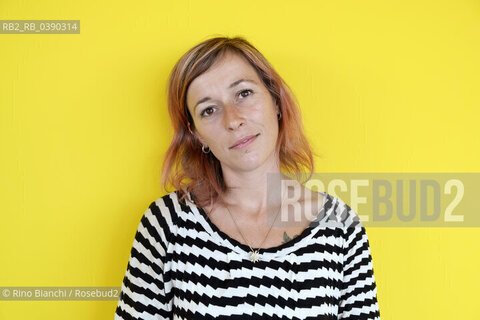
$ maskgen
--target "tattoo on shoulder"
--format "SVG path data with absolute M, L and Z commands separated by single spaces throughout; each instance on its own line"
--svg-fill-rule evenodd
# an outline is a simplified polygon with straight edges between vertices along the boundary
M 283 242 L 281 243 L 285 243 L 289 241 L 298 236 L 299 235 L 294 235 L 293 238 L 290 238 L 284 230 L 283 238 Z

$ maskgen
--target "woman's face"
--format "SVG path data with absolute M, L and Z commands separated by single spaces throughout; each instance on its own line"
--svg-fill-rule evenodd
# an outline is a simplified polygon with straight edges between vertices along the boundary
M 218 60 L 204 73 L 193 80 L 187 92 L 187 105 L 194 122 L 194 133 L 203 145 L 208 146 L 215 157 L 220 161 L 223 170 L 250 171 L 275 161 L 275 150 L 278 134 L 278 121 L 277 115 L 280 111 L 273 98 L 258 76 L 254 68 L 243 57 L 228 52 L 224 57 Z M 239 142 L 249 137 L 253 137 L 243 144 Z

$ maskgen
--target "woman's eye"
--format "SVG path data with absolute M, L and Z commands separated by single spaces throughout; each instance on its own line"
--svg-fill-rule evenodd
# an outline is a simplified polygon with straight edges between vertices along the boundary
M 209 116 L 212 112 L 213 114 L 213 107 L 208 107 L 202 111 L 200 115 L 203 117 L 205 116 Z
M 250 94 L 254 92 L 253 91 L 249 89 L 245 90 L 243 90 L 239 93 L 242 97 L 246 97 L 250 95 L 252 95 Z M 243 94 L 246 93 L 250 93 L 246 95 Z
M 200 114 L 201 117 L 207 117 L 214 113 L 215 108 L 216 107 L 212 106 L 204 109 Z M 243 98 L 245 98 L 253 94 L 253 90 L 249 89 L 245 89 L 247 90 L 243 90 L 237 93 L 237 97 L 238 96 L 240 95 Z

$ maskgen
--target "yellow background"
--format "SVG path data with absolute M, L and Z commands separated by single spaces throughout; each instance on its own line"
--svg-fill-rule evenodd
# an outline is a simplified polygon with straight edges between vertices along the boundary
M 166 108 L 165 90 L 167 75 L 179 57 L 189 48 L 213 35 L 244 36 L 261 51 L 292 88 L 300 103 L 308 136 L 314 148 L 321 156 L 316 163 L 316 172 L 480 172 L 480 80 L 480 2 L 472 0 L 336 1 L 117 1 L 23 1 L 3 0 L 0 4 L 0 19 L 80 19 L 80 35 L 0 35 L 0 192 L 1 196 L 0 253 L 0 286 L 120 286 L 125 272 L 133 238 L 141 216 L 151 202 L 164 194 L 159 184 L 161 162 L 172 133 Z M 479 319 L 478 297 L 480 260 L 478 247 L 480 228 L 368 228 L 382 319 Z M 112 319 L 117 302 L 87 301 L 0 301 L 0 319 Z

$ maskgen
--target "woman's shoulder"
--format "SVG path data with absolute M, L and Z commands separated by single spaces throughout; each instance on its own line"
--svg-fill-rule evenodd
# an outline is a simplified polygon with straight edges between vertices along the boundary
M 339 196 L 330 194 L 326 192 L 322 192 L 322 194 L 325 198 L 324 202 L 324 206 L 322 210 L 323 215 L 319 215 L 324 218 L 324 221 L 329 222 L 329 224 L 333 223 L 336 227 L 340 227 L 344 228 L 356 226 L 362 226 L 360 218 L 354 209 L 351 208 L 349 204 L 342 200 Z
M 183 193 L 178 190 L 174 190 L 164 195 L 159 197 L 152 202 L 149 206 L 149 210 L 151 214 L 156 216 L 160 216 L 164 219 L 166 219 L 169 224 L 176 224 L 179 218 L 183 215 L 188 214 L 191 210 L 190 208 L 193 203 L 190 197 L 190 193 Z
M 159 197 L 152 202 L 151 205 L 155 205 L 161 207 L 170 207 L 179 205 L 184 204 L 185 200 L 184 198 L 185 198 L 179 190 L 174 190 Z M 186 199 L 190 200 L 189 198 Z M 188 198 L 188 193 L 187 196 Z

